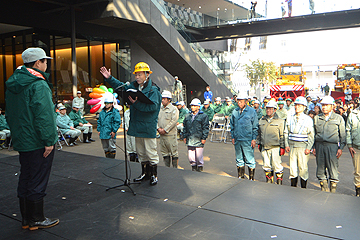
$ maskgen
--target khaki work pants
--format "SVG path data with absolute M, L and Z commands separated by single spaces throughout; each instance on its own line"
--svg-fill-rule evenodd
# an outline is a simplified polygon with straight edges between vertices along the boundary
M 355 148 L 356 153 L 355 153 L 353 158 L 354 172 L 354 184 L 356 188 L 360 187 L 360 149 Z
M 160 141 L 161 151 L 162 157 L 168 157 L 166 156 L 174 157 L 178 157 L 178 146 L 177 135 L 175 134 L 173 135 L 160 135 Z
M 311 154 L 305 155 L 305 152 L 304 154 L 306 148 L 301 147 L 297 148 L 290 146 L 290 179 L 293 178 L 297 178 L 299 175 L 303 180 L 307 180 L 309 176 L 308 169 L 308 162 Z
M 141 163 L 146 163 L 150 162 L 151 165 L 157 165 L 159 162 L 159 157 L 157 151 L 157 145 L 156 138 L 145 138 L 135 137 L 136 147 L 136 151 L 138 155 L 138 158 Z
M 266 150 L 263 150 L 261 153 L 264 161 L 263 168 L 265 171 L 269 171 L 274 170 L 275 173 L 278 173 L 283 171 L 283 167 L 281 164 L 280 147 L 277 147 Z

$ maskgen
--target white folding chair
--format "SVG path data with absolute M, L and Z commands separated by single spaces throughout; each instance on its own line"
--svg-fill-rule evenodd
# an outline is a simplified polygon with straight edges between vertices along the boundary
M 210 127 L 211 134 L 210 141 L 213 142 L 221 142 L 223 139 L 224 128 L 226 123 L 226 120 L 224 114 L 215 114 L 212 121 L 211 128 Z M 217 136 L 220 134 L 220 137 Z
M 224 132 L 224 142 L 225 144 L 229 142 L 232 143 L 231 141 L 231 130 L 229 117 L 227 123 L 226 121 L 226 126 Z M 228 139 L 230 139 L 230 141 L 227 142 Z

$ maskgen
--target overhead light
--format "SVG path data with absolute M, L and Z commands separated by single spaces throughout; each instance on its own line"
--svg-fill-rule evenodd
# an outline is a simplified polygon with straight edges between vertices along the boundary
M 221 8 L 217 8 L 218 12 L 220 9 Z
M 225 11 L 227 11 L 227 8 L 225 8 Z
M 201 9 L 201 6 L 199 6 L 199 9 Z

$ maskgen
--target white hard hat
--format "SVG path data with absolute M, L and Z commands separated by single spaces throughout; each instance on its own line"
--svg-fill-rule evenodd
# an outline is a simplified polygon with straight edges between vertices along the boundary
M 253 104 L 259 104 L 261 103 L 257 100 L 255 100 Z
M 217 101 L 221 101 L 221 97 L 218 97 L 214 100 Z
M 320 103 L 323 104 L 329 104 L 334 105 L 335 103 L 335 101 L 333 97 L 329 96 L 325 96 L 321 101 Z
M 107 95 L 106 97 L 105 95 L 104 102 L 105 103 L 113 103 L 114 99 L 113 96 Z
M 184 101 L 179 101 L 179 103 L 178 101 L 176 105 L 180 105 L 184 106 L 185 105 Z
M 201 106 L 201 102 L 198 98 L 194 98 L 191 102 L 190 105 L 193 106 Z
M 306 106 L 307 106 L 307 101 L 305 97 L 299 96 L 301 97 L 297 97 L 294 103 L 295 104 L 300 104 Z
M 277 109 L 277 103 L 275 101 L 271 100 L 267 103 L 266 108 L 273 108 Z
M 170 91 L 166 90 L 165 89 L 162 93 L 162 98 L 167 98 L 172 99 L 172 95 Z
M 58 110 L 62 110 L 67 108 L 63 105 L 60 105 L 58 108 Z
M 208 99 L 206 100 L 205 100 L 203 104 L 206 105 L 206 104 L 210 104 L 210 100 Z
M 239 94 L 239 97 L 238 95 L 236 99 L 239 100 L 247 100 L 248 98 L 249 97 L 245 94 Z

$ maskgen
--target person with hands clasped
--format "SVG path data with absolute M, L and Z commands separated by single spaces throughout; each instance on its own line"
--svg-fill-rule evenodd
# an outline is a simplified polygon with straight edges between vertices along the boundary
M 285 140 L 285 151 L 290 153 L 290 174 L 291 186 L 296 188 L 298 180 L 299 175 L 301 179 L 301 188 L 306 188 L 307 180 L 309 176 L 308 169 L 308 163 L 310 156 L 310 150 L 312 149 L 314 141 L 314 127 L 312 118 L 304 113 L 304 111 L 307 105 L 307 100 L 301 96 L 297 97 L 294 103 L 295 107 L 295 114 L 289 114 L 287 118 L 284 132 Z
M 256 111 L 252 108 L 247 105 L 247 96 L 243 95 L 237 96 L 237 103 L 238 107 L 234 109 L 230 118 L 231 136 L 233 144 L 235 148 L 236 162 L 238 174 L 238 178 L 245 178 L 245 163 L 248 167 L 249 173 L 249 180 L 254 180 L 254 177 L 256 164 L 254 156 L 254 149 L 256 145 L 256 141 L 258 134 L 258 119 Z
M 284 129 L 284 120 L 280 118 L 275 113 L 277 109 L 277 103 L 272 100 L 266 105 L 266 116 L 262 117 L 259 122 L 259 132 L 258 137 L 259 149 L 262 155 L 264 161 L 263 168 L 265 172 L 266 182 L 270 183 L 274 183 L 274 171 L 276 176 L 276 183 L 282 186 L 283 174 L 283 167 L 281 164 L 281 156 L 285 154 Z
M 208 136 L 209 130 L 209 122 L 208 117 L 205 113 L 200 110 L 201 103 L 199 99 L 195 98 L 190 102 L 191 109 L 191 113 L 186 115 L 183 123 L 184 127 L 184 131 L 183 135 L 184 137 L 183 141 L 188 147 L 188 155 L 189 161 L 192 167 L 192 171 L 202 172 L 204 163 L 203 156 L 204 145 Z
M 108 158 L 115 158 L 116 154 L 116 133 L 119 128 L 121 123 L 121 119 L 119 111 L 113 107 L 113 101 L 114 101 L 113 97 L 107 96 L 104 100 L 105 105 L 102 111 L 100 112 L 98 120 L 97 130 L 99 134 L 105 155 Z
M 314 117 L 315 137 L 315 148 L 313 153 L 316 157 L 317 169 L 317 177 L 320 182 L 321 191 L 329 192 L 327 171 L 328 171 L 330 183 L 330 192 L 335 193 L 337 185 L 339 181 L 338 164 L 339 159 L 342 154 L 342 150 L 346 144 L 345 123 L 343 117 L 333 111 L 335 103 L 334 99 L 330 96 L 326 96 L 321 100 L 322 108 L 322 113 Z

